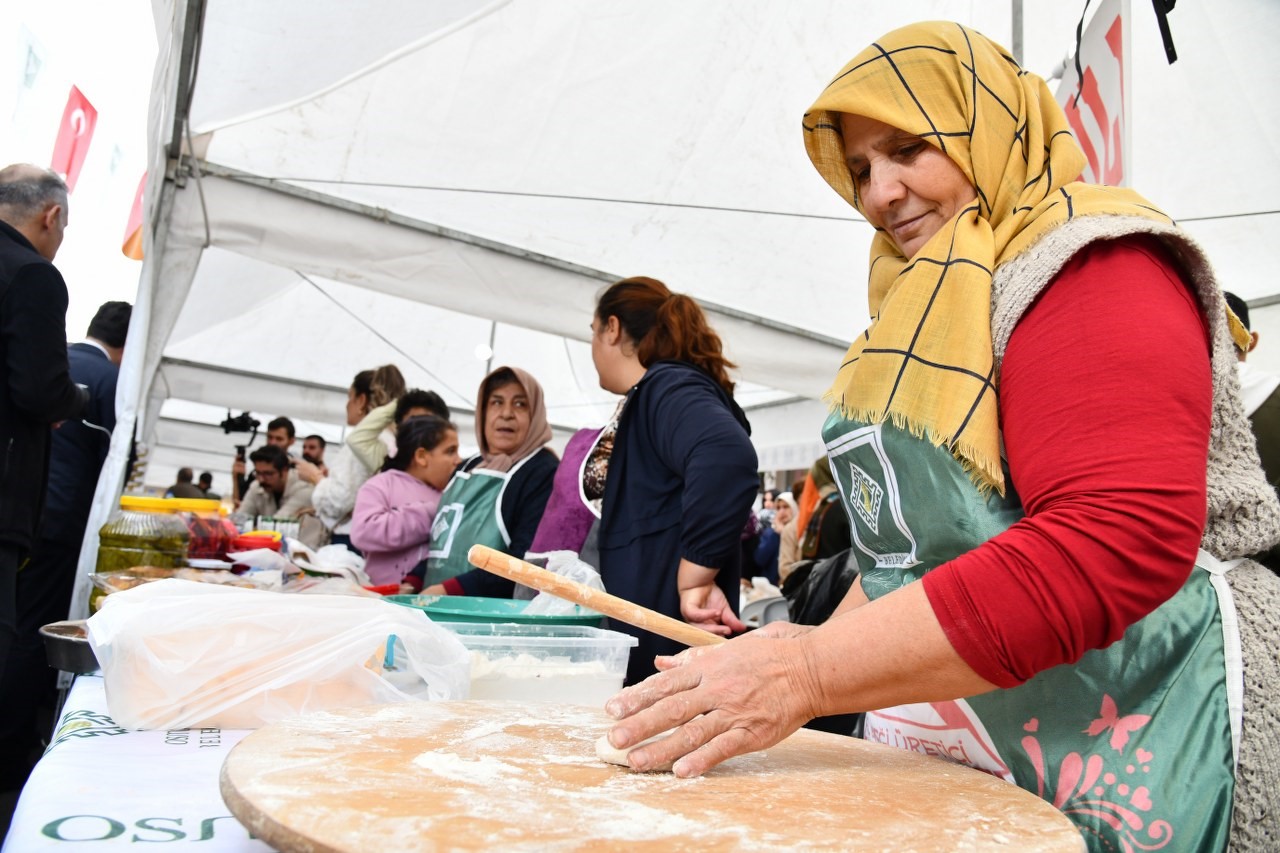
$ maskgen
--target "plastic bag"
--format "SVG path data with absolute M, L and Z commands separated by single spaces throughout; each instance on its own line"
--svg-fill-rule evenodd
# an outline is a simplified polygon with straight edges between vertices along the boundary
M 296 574 L 298 570 L 287 557 L 276 551 L 264 548 L 247 551 L 232 551 L 227 554 L 228 559 L 238 565 L 270 570 L 277 570 L 284 574 Z
M 740 603 L 743 605 L 760 599 L 778 597 L 782 595 L 781 589 L 770 582 L 766 577 L 757 576 L 750 579 L 750 587 L 743 589 Z
M 858 565 L 850 548 L 831 557 L 816 561 L 803 562 L 797 565 L 783 587 L 782 592 L 788 598 L 791 621 L 797 624 L 818 625 L 828 620 L 858 577 Z
M 556 551 L 547 553 L 546 569 L 564 577 L 598 590 L 605 591 L 604 584 L 595 568 L 579 559 L 577 553 L 570 551 Z M 533 615 L 564 615 L 578 612 L 576 604 L 546 592 L 539 592 L 529 603 L 524 612 Z
M 295 540 L 288 540 L 290 557 L 294 564 L 310 575 L 328 575 L 345 578 L 358 585 L 364 586 L 373 583 L 364 571 L 365 559 L 342 545 L 328 545 L 313 551 Z
M 373 599 L 320 595 L 297 596 L 163 579 L 109 597 L 101 610 L 87 621 L 88 638 L 102 668 L 109 711 L 120 726 L 136 729 L 172 729 L 202 727 L 256 728 L 287 716 L 337 708 L 412 700 L 466 698 L 469 691 L 469 655 L 459 639 L 417 610 Z

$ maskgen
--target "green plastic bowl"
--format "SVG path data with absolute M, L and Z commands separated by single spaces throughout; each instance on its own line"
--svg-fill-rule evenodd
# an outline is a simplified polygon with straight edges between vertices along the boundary
M 432 620 L 444 622 L 493 623 L 508 623 L 542 625 L 572 625 L 602 627 L 605 616 L 575 604 L 573 613 L 557 615 L 529 614 L 524 613 L 529 601 L 520 600 L 467 596 L 391 595 L 383 598 L 400 605 L 423 610 Z

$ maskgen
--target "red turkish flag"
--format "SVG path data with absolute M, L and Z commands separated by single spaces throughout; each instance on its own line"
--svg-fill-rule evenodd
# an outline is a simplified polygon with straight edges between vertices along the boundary
M 77 87 L 72 86 L 62 119 L 52 158 L 51 168 L 65 179 L 69 191 L 73 191 L 88 151 L 97 120 L 97 111 Z

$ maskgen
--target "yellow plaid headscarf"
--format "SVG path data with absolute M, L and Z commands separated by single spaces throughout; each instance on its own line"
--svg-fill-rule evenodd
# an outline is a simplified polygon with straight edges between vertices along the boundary
M 990 325 L 992 273 L 1062 222 L 1083 215 L 1124 214 L 1170 223 L 1170 219 L 1134 191 L 1078 183 L 1086 161 L 1045 81 L 1022 70 L 1003 48 L 973 30 L 951 22 L 924 22 L 893 31 L 859 54 L 836 76 L 805 115 L 803 125 L 807 153 L 825 180 L 855 208 L 862 209 L 846 161 L 837 112 L 868 117 L 918 136 L 945 152 L 976 188 L 977 201 L 958 213 L 908 261 L 881 231 L 872 242 L 868 291 L 872 324 L 851 346 L 825 399 L 845 415 L 867 423 L 891 422 L 952 451 L 980 488 L 1005 492 L 1000 447 L 997 388 Z

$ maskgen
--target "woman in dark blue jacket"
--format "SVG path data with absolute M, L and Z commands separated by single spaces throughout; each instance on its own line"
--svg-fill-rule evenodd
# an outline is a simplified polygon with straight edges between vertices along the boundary
M 740 577 L 740 535 L 758 487 L 756 454 L 750 442 L 748 420 L 732 398 L 733 386 L 719 340 L 696 302 L 651 278 L 630 278 L 612 285 L 600 296 L 593 321 L 592 354 L 602 388 L 626 396 L 612 422 L 605 427 L 583 470 L 586 498 L 602 497 L 599 532 L 600 574 L 608 592 L 724 636 L 745 627 L 736 617 Z M 624 624 L 614 626 L 639 638 L 628 672 L 628 684 L 654 673 L 653 656 L 677 653 L 683 646 Z

